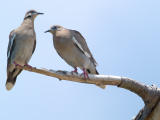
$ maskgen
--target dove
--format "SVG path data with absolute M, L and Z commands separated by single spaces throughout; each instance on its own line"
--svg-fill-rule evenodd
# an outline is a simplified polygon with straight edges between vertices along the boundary
M 65 63 L 67 63 L 74 68 L 74 71 L 71 71 L 77 73 L 77 67 L 79 67 L 83 72 L 84 78 L 86 79 L 90 77 L 88 77 L 88 73 L 91 74 L 99 74 L 97 70 L 96 69 L 97 63 L 90 51 L 87 44 L 85 39 L 84 38 L 81 34 L 81 33 L 75 30 L 67 29 L 59 25 L 53 25 L 49 30 L 45 31 L 45 33 L 50 32 L 53 36 L 53 41 L 54 47 L 61 58 L 67 62 Z M 101 88 L 105 88 L 105 86 L 103 85 L 97 85 L 101 87 Z
M 40 13 L 34 10 L 31 10 L 26 13 L 23 21 L 21 25 L 16 29 L 12 30 L 9 36 L 9 41 L 7 53 L 7 75 L 6 88 L 7 90 L 11 90 L 13 87 L 16 81 L 18 75 L 21 73 L 22 69 L 19 69 L 15 66 L 25 66 L 23 65 L 29 66 L 28 63 L 31 57 L 34 52 L 36 45 L 36 34 L 34 28 L 34 21 L 37 16 L 44 13 Z

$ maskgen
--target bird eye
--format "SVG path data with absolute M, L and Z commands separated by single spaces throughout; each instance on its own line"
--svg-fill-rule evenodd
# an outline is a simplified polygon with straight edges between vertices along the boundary
M 55 26 L 53 26 L 52 29 L 55 30 L 58 28 Z

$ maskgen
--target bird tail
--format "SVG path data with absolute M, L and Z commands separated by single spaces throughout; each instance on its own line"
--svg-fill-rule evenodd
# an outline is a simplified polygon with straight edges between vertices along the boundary
M 97 75 L 99 75 L 99 72 L 96 70 L 95 70 Z
M 17 77 L 21 72 L 23 70 L 15 68 L 13 71 L 14 72 L 9 72 L 7 76 L 6 87 L 6 88 L 8 91 L 12 89 L 14 86 L 16 82 Z
M 6 82 L 6 88 L 8 91 L 12 89 L 13 88 L 16 81 L 17 75 L 16 77 L 12 77 L 11 73 L 10 76 L 9 74 Z
M 95 85 L 103 89 L 107 88 L 106 87 L 106 85 L 98 84 Z M 97 69 L 95 69 L 95 73 L 93 73 L 99 75 L 99 71 L 98 73 Z M 87 71 L 91 71 L 89 70 L 88 70 Z M 90 73 L 91 73 L 92 72 L 90 72 Z

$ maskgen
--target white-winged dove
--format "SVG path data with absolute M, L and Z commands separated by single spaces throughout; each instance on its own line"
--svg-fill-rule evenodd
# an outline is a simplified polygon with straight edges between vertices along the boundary
M 73 72 L 77 72 L 77 67 L 84 71 L 83 72 L 84 78 L 88 78 L 88 73 L 93 74 L 98 74 L 97 69 L 96 71 L 96 66 L 97 64 L 91 53 L 83 36 L 78 31 L 74 30 L 67 29 L 61 26 L 57 25 L 50 27 L 50 30 L 49 30 L 45 32 L 49 32 L 53 34 L 53 40 L 54 46 L 57 52 L 61 57 L 63 59 L 70 65 L 76 70 L 72 71 Z M 105 87 L 104 85 L 96 84 L 102 88 L 106 88 Z
M 7 90 L 11 90 L 13 87 L 16 81 L 17 76 L 21 73 L 22 70 L 15 67 L 18 65 L 21 66 L 28 65 L 28 63 L 35 49 L 36 45 L 36 36 L 34 28 L 34 21 L 37 15 L 42 14 L 44 13 L 41 13 L 37 12 L 34 10 L 29 10 L 25 15 L 24 19 L 22 23 L 18 28 L 13 30 L 10 34 L 9 37 L 9 41 L 7 53 L 7 75 L 6 88 Z

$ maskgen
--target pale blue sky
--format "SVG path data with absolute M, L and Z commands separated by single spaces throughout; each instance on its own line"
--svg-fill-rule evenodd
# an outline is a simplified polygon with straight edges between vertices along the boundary
M 0 82 L 0 119 L 5 120 L 74 120 L 129 120 L 138 113 L 138 112 L 144 105 L 141 99 L 134 94 L 126 90 L 111 86 L 109 86 L 104 91 L 94 85 L 90 85 L 65 81 L 58 81 L 57 79 L 37 74 L 24 71 L 18 76 L 15 87 L 9 92 L 5 90 L 6 74 L 6 54 L 8 43 L 8 36 L 11 30 L 19 26 L 20 25 L 27 10 L 34 9 L 40 12 L 44 12 L 45 15 L 37 17 L 35 21 L 35 29 L 37 36 L 37 46 L 29 64 L 33 66 L 58 70 L 66 70 L 70 71 L 73 69 L 65 63 L 57 54 L 53 47 L 52 40 L 52 36 L 49 34 L 44 34 L 45 30 L 49 29 L 51 25 L 58 24 L 71 29 L 75 29 L 81 32 L 87 41 L 88 45 L 99 65 L 97 68 L 101 74 L 109 74 L 129 77 L 149 85 L 153 84 L 160 85 L 160 74 L 159 76 L 160 67 L 159 63 L 160 59 L 159 55 L 160 51 L 160 2 L 159 0 L 78 0 L 47 0 L 43 1 L 37 0 L 29 0 L 25 1 L 19 0 L 6 0 L 1 2 L 0 8 L 1 12 L 1 20 L 0 24 L 1 28 L 1 42 L 0 46 L 1 51 L 0 64 L 1 71 Z

